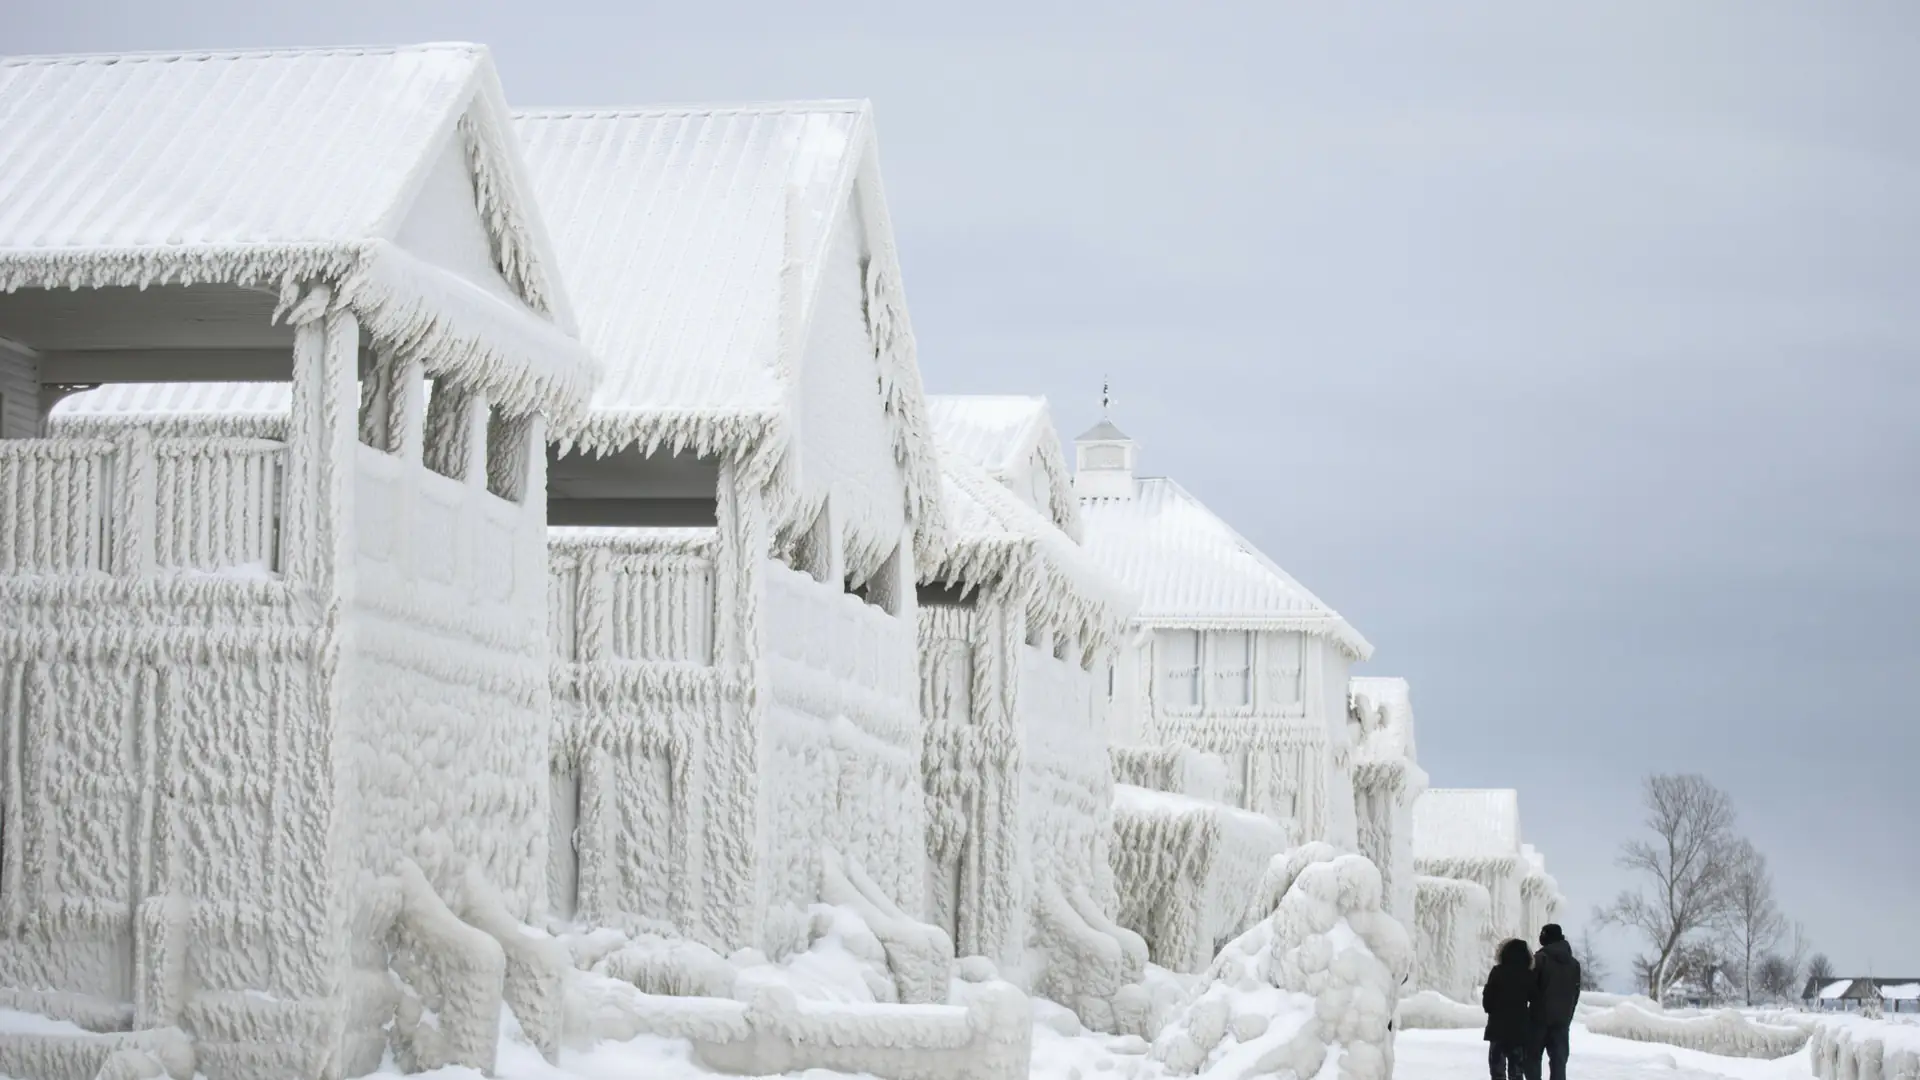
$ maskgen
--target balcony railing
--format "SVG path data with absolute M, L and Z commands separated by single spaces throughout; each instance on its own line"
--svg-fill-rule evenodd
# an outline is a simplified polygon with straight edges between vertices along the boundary
M 242 438 L 151 439 L 138 431 L 120 439 L 65 438 L 0 441 L 0 575 L 142 574 L 176 572 L 275 574 L 279 571 L 286 446 L 276 441 Z
M 712 530 L 672 529 L 653 530 L 569 529 L 553 531 L 550 536 L 550 625 L 553 644 L 559 659 L 584 662 L 607 660 L 709 664 L 713 663 L 714 577 Z

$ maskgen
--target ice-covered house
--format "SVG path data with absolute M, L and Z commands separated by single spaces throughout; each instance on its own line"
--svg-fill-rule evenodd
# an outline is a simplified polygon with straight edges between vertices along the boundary
M 1355 798 L 1359 852 L 1373 861 L 1382 876 L 1384 909 L 1410 927 L 1414 920 L 1416 891 L 1413 832 L 1413 806 L 1427 786 L 1427 775 L 1418 763 L 1410 688 L 1405 679 L 1393 677 L 1354 677 L 1349 685 L 1353 751 L 1348 765 Z
M 1444 934 L 1436 930 L 1429 936 L 1455 941 L 1453 962 L 1481 977 L 1498 943 L 1510 937 L 1536 938 L 1538 927 L 1528 927 L 1522 887 L 1530 868 L 1522 846 L 1517 792 L 1511 789 L 1430 789 L 1421 795 L 1414 806 L 1414 852 L 1416 872 L 1421 875 L 1416 922 L 1424 931 L 1446 924 L 1450 929 Z M 1469 949 L 1464 924 L 1472 921 L 1482 927 L 1478 947 Z M 1479 900 L 1475 888 L 1487 897 L 1484 923 L 1476 913 Z M 1455 971 L 1455 983 L 1464 975 Z M 1446 880 L 1464 884 L 1448 886 Z
M 962 954 L 982 954 L 1102 1030 L 1138 1029 L 1147 1003 L 1138 983 L 1148 954 L 1140 937 L 1114 924 L 1115 894 L 1109 851 L 1113 797 L 1106 717 L 1108 658 L 1134 601 L 1092 565 L 1077 545 L 1080 515 L 1045 399 L 1026 397 L 933 397 L 929 408 L 940 452 L 953 540 L 944 560 L 921 568 L 919 624 L 923 710 L 929 726 L 926 755 L 932 914 L 953 936 Z
M 1135 476 L 1137 445 L 1108 420 L 1077 438 L 1075 487 L 1080 500 L 1086 549 L 1098 565 L 1142 596 L 1128 639 L 1116 654 L 1109 685 L 1117 777 L 1115 866 L 1120 879 L 1122 923 L 1144 934 L 1157 962 L 1186 971 L 1208 962 L 1218 944 L 1241 928 L 1244 904 L 1273 854 L 1303 841 L 1326 840 L 1349 850 L 1357 844 L 1355 800 L 1346 765 L 1352 751 L 1348 696 L 1349 667 L 1371 648 L 1350 626 L 1174 481 Z
M 1547 870 L 1544 857 L 1532 844 L 1522 844 L 1522 855 L 1526 869 L 1521 881 L 1521 916 L 1520 925 L 1528 942 L 1537 942 L 1541 927 L 1558 921 L 1565 901 L 1557 882 Z
M 927 876 L 916 642 L 916 567 L 940 559 L 945 545 L 937 455 L 930 436 L 867 105 L 853 103 L 521 113 L 516 126 L 580 316 L 582 338 L 608 368 L 584 422 L 566 430 L 548 472 L 555 711 L 551 896 L 556 912 L 601 925 L 656 926 L 723 950 L 752 946 L 778 953 L 805 939 L 807 906 L 821 899 L 824 873 L 844 862 L 850 876 L 912 916 L 923 912 Z
M 1351 751 L 1348 691 L 1350 665 L 1371 655 L 1371 646 L 1348 623 L 1173 480 L 1136 476 L 1137 444 L 1107 420 L 1076 439 L 1076 489 L 1081 497 L 1086 549 L 1102 568 L 1142 595 L 1133 623 L 1139 642 L 1116 657 L 1115 743 L 1178 746 L 1217 755 L 1226 760 L 1227 801 L 1289 825 L 1298 841 L 1324 840 L 1350 850 L 1356 845 L 1355 803 L 1345 764 Z
M 428 47 L 0 59 L 0 410 L 0 818 L 0 1000 L 104 1033 L 92 1041 L 11 1036 L 0 1047 L 0 1073 L 90 1076 L 111 1051 L 144 1046 L 214 1077 L 342 1075 L 368 1071 L 389 1051 L 416 1065 L 449 1056 L 490 1067 L 504 947 L 454 914 L 530 915 L 544 894 L 548 698 L 544 428 L 582 406 L 598 372 L 579 343 L 484 48 Z M 447 995 L 463 994 L 487 1031 L 459 1030 Z

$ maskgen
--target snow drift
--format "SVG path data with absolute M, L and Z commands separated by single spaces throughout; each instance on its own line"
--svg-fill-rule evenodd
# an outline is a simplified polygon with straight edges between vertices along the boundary
M 1757 1024 L 1731 1008 L 1704 1016 L 1676 1017 L 1650 1012 L 1635 1003 L 1625 1002 L 1604 1011 L 1586 1016 L 1584 1023 L 1590 1032 L 1642 1042 L 1661 1043 L 1722 1056 L 1773 1059 L 1796 1053 L 1808 1041 L 1808 1033 L 1798 1029 Z
M 1400 1001 L 1397 1013 L 1399 1030 L 1414 1030 L 1483 1029 L 1487 1021 L 1487 1015 L 1481 1007 L 1456 1001 L 1436 991 L 1422 990 Z
M 1230 942 L 1215 960 L 1196 990 L 1153 1044 L 1152 1055 L 1170 1075 L 1206 1074 L 1211 1080 L 1240 1080 L 1265 1076 L 1316 1077 L 1331 1063 L 1340 1080 L 1385 1080 L 1392 1075 L 1392 1022 L 1394 1003 L 1413 966 L 1413 951 L 1405 929 L 1382 909 L 1381 876 L 1371 862 L 1358 855 L 1333 855 L 1331 848 L 1317 844 L 1303 860 L 1275 859 L 1276 873 L 1293 872 L 1272 915 Z

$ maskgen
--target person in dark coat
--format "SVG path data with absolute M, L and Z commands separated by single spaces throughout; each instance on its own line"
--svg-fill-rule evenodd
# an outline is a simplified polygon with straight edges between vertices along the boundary
M 1495 965 L 1488 975 L 1482 994 L 1482 1004 L 1488 1018 L 1483 1038 L 1489 1043 L 1489 1066 L 1492 1080 L 1523 1080 L 1529 1073 L 1530 1056 L 1537 1037 L 1531 1014 L 1534 978 L 1528 945 L 1520 939 L 1509 939 L 1500 946 Z
M 1532 1011 L 1539 1043 L 1532 1062 L 1531 1075 L 1536 1080 L 1540 1077 L 1540 1057 L 1543 1053 L 1550 1066 L 1550 1080 L 1566 1080 L 1566 1065 L 1569 1052 L 1570 1027 L 1574 1019 L 1582 982 L 1581 967 L 1558 924 L 1546 924 L 1539 935 L 1540 947 L 1534 957 Z

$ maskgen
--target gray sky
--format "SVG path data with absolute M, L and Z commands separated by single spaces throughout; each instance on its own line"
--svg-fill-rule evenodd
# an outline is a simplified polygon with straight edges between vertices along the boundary
M 1637 784 L 1647 771 L 1700 771 L 1733 793 L 1749 836 L 1772 858 L 1784 902 L 1843 971 L 1920 975 L 1920 738 L 1910 694 L 1920 641 L 1920 364 L 1920 7 L 1896 2 L 1508 4 L 1158 6 L 1024 3 L 806 5 L 334 1 L 324 4 L 0 0 L 0 52 L 471 40 L 491 45 L 514 103 L 555 106 L 835 96 L 870 97 L 929 390 L 1046 393 L 1069 437 L 1096 417 L 1100 377 L 1114 377 L 1119 423 L 1142 441 L 1146 472 L 1176 476 L 1352 620 L 1380 650 L 1367 671 L 1412 678 L 1425 767 L 1442 786 L 1518 786 L 1525 823 L 1572 899 L 1571 926 L 1623 884 L 1611 858 L 1638 821 Z

